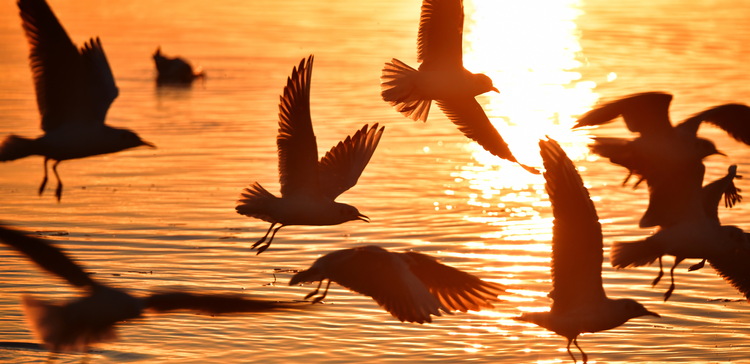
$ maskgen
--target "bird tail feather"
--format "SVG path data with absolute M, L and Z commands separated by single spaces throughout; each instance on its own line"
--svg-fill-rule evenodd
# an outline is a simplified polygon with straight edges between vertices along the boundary
M 416 93 L 416 86 L 418 71 L 404 63 L 396 59 L 392 59 L 391 62 L 386 63 L 382 71 L 381 80 L 381 94 L 382 98 L 393 106 L 398 111 L 404 115 L 414 120 L 420 120 L 425 122 L 429 113 L 431 103 L 431 99 L 425 99 Z
M 614 242 L 610 254 L 610 260 L 613 267 L 618 268 L 622 268 L 644 266 L 650 264 L 663 255 L 663 252 L 659 250 L 659 245 L 647 239 L 639 241 L 631 242 Z
M 238 203 L 235 209 L 240 214 L 270 222 L 274 222 L 268 214 L 267 212 L 270 205 L 279 198 L 269 192 L 257 182 L 255 182 L 244 189 L 241 195 L 241 199 L 237 201 Z
M 15 135 L 9 135 L 0 145 L 0 161 L 10 161 L 26 157 L 32 155 L 39 154 L 37 151 L 37 140 L 26 138 Z

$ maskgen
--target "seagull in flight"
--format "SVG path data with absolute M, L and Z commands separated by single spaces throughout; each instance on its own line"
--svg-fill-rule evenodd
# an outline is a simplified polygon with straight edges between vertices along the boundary
M 395 58 L 384 65 L 381 78 L 382 98 L 404 115 L 414 120 L 426 122 L 433 99 L 446 115 L 467 137 L 475 141 L 492 154 L 512 162 L 518 162 L 475 98 L 475 96 L 491 91 L 499 92 L 489 77 L 483 74 L 474 74 L 464 68 L 462 51 L 464 14 L 462 0 L 423 0 L 417 43 L 418 59 L 421 64 L 418 70 Z M 538 174 L 537 169 L 518 163 L 522 167 L 532 173 Z
M 65 303 L 47 302 L 28 296 L 23 297 L 24 310 L 33 331 L 49 350 L 54 352 L 87 351 L 91 345 L 116 339 L 116 323 L 139 318 L 147 310 L 158 312 L 185 310 L 212 315 L 232 313 L 261 312 L 279 309 L 291 309 L 292 305 L 269 301 L 252 299 L 239 295 L 218 294 L 176 291 L 153 293 L 144 297 L 136 297 L 123 290 L 106 285 L 96 280 L 62 251 L 49 242 L 0 224 L 0 241 L 23 255 L 42 269 L 66 281 L 70 284 L 86 291 L 84 296 Z
M 312 55 L 294 68 L 281 97 L 279 108 L 279 133 L 277 137 L 281 197 L 276 197 L 256 182 L 244 189 L 236 207 L 237 213 L 272 223 L 265 235 L 252 246 L 260 254 L 268 248 L 279 229 L 288 225 L 335 225 L 354 220 L 369 222 L 369 218 L 359 212 L 356 207 L 335 201 L 336 197 L 354 186 L 371 158 L 381 138 L 384 128 L 375 124 L 371 127 L 365 125 L 352 136 L 337 144 L 318 161 L 316 138 L 313 132 L 310 110 L 310 87 L 313 59 Z
M 47 165 L 50 160 L 55 161 L 51 168 L 57 179 L 56 197 L 60 202 L 63 185 L 57 171 L 57 166 L 62 161 L 116 152 L 140 146 L 155 147 L 151 143 L 144 141 L 134 132 L 128 129 L 111 127 L 105 124 L 106 113 L 118 94 L 113 75 L 104 52 L 99 38 L 92 38 L 79 49 L 73 43 L 45 0 L 19 0 L 18 5 L 24 31 L 30 46 L 30 59 L 43 135 L 34 139 L 13 135 L 7 136 L 0 145 L 0 161 L 10 161 L 33 155 L 44 156 L 44 177 L 37 193 L 42 194 L 47 182 Z
M 630 131 L 641 134 L 633 140 L 621 138 L 596 138 L 591 148 L 593 152 L 609 159 L 613 163 L 626 167 L 630 172 L 624 183 L 634 174 L 641 178 L 636 184 L 645 179 L 649 188 L 649 206 L 639 223 L 639 227 L 668 226 L 679 222 L 681 218 L 668 212 L 678 210 L 686 211 L 700 209 L 700 194 L 705 168 L 701 160 L 710 155 L 721 154 L 712 141 L 697 136 L 698 127 L 704 122 L 720 127 L 736 140 L 750 145 L 750 107 L 735 103 L 719 105 L 698 113 L 679 124 L 672 126 L 669 115 L 669 106 L 673 95 L 663 92 L 647 92 L 629 95 L 604 104 L 584 114 L 573 128 L 605 124 L 622 117 Z M 688 207 L 687 202 L 698 205 Z
M 567 352 L 576 363 L 576 358 L 570 350 L 571 342 L 581 351 L 583 363 L 587 363 L 588 357 L 578 344 L 577 337 L 582 333 L 603 331 L 617 327 L 634 318 L 647 315 L 661 317 L 656 313 L 647 310 L 643 305 L 632 299 L 611 299 L 606 296 L 602 283 L 603 241 L 601 226 L 593 203 L 574 165 L 556 142 L 550 139 L 540 141 L 541 154 L 544 163 L 546 187 L 552 206 L 554 218 L 551 267 L 552 277 L 552 289 L 548 296 L 553 300 L 550 312 L 526 312 L 516 319 L 538 325 L 567 338 Z
M 309 269 L 297 273 L 291 278 L 289 285 L 319 281 L 317 288 L 306 296 L 305 300 L 317 294 L 312 303 L 321 302 L 326 296 L 331 282 L 335 282 L 351 290 L 371 297 L 388 312 L 401 321 L 420 323 L 432 322 L 431 315 L 442 316 L 441 312 L 450 313 L 457 310 L 463 312 L 493 307 L 491 302 L 500 300 L 496 297 L 504 291 L 503 287 L 496 283 L 484 281 L 472 275 L 441 263 L 431 256 L 415 252 L 391 252 L 378 246 L 370 245 L 331 252 L 317 259 Z M 328 283 L 323 293 L 319 294 L 320 287 L 327 278 Z

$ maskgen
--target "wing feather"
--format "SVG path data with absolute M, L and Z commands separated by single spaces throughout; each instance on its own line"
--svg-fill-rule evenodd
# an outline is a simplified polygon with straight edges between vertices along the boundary
M 743 104 L 729 103 L 710 108 L 695 115 L 682 122 L 676 127 L 689 131 L 692 135 L 696 134 L 699 127 L 702 122 L 707 122 L 716 126 L 727 132 L 731 137 L 740 142 L 750 145 L 750 107 Z
M 671 94 L 659 92 L 646 92 L 634 94 L 606 103 L 591 110 L 579 118 L 574 128 L 605 124 L 613 121 L 617 116 L 622 116 L 630 132 L 637 132 L 643 135 L 651 135 L 670 132 L 672 128 L 669 116 L 669 108 L 672 98 Z
M 420 69 L 463 69 L 462 54 L 462 37 L 464 17 L 462 0 L 424 0 L 422 4 L 417 46 L 418 54 L 418 61 L 423 63 Z
M 379 128 L 377 123 L 370 128 L 366 125 L 355 133 L 353 137 L 347 137 L 344 141 L 340 142 L 324 155 L 319 164 L 319 179 L 322 192 L 332 200 L 355 185 L 372 156 L 383 134 L 384 127 Z

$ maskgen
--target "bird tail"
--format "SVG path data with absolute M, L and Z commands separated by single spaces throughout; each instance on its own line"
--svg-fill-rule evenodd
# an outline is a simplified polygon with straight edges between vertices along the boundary
M 274 222 L 268 214 L 268 210 L 274 201 L 278 199 L 278 198 L 269 192 L 258 183 L 254 182 L 253 184 L 245 188 L 242 193 L 236 209 L 237 213 L 247 216 L 257 218 L 269 222 Z
M 312 267 L 312 268 L 298 272 L 292 277 L 289 283 L 290 286 L 299 284 L 301 283 L 318 281 L 322 279 L 321 274 L 317 268 Z
M 37 140 L 22 137 L 15 135 L 9 135 L 0 145 L 0 161 L 10 161 L 26 157 L 32 155 L 38 154 L 38 146 Z
M 426 121 L 428 116 L 432 100 L 423 98 L 416 90 L 418 71 L 404 63 L 394 58 L 383 67 L 381 78 L 381 94 L 382 98 L 394 107 L 402 114 L 414 120 Z
M 650 264 L 663 255 L 663 252 L 659 249 L 659 245 L 645 238 L 644 240 L 632 242 L 614 242 L 611 249 L 610 256 L 610 260 L 613 267 L 618 268 L 622 268 L 644 266 Z

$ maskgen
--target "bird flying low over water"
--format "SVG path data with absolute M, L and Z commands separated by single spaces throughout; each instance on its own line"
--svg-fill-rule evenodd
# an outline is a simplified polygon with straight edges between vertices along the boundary
M 337 144 L 318 161 L 317 142 L 313 131 L 310 110 L 310 87 L 313 58 L 312 54 L 307 60 L 302 59 L 298 67 L 294 68 L 280 99 L 279 111 L 279 133 L 277 137 L 281 197 L 276 197 L 256 182 L 243 190 L 235 210 L 240 214 L 272 223 L 265 235 L 252 246 L 260 254 L 268 248 L 279 229 L 288 225 L 335 225 L 354 220 L 370 221 L 368 217 L 360 213 L 356 207 L 347 204 L 335 202 L 336 197 L 354 186 L 371 158 L 385 129 L 375 124 L 371 127 L 365 125 L 352 136 Z M 273 229 L 270 239 L 266 239 Z
M 79 50 L 74 44 L 48 5 L 45 0 L 18 0 L 24 30 L 30 46 L 30 60 L 39 111 L 41 115 L 41 126 L 44 134 L 35 140 L 15 135 L 8 136 L 0 145 L 0 161 L 9 161 L 33 155 L 43 155 L 45 173 L 38 194 L 43 193 L 47 180 L 47 162 L 54 159 L 52 169 L 57 179 L 56 198 L 61 200 L 63 186 L 57 171 L 58 164 L 62 161 L 116 152 L 133 147 L 154 145 L 141 139 L 136 133 L 128 129 L 111 127 L 105 124 L 106 113 L 119 92 L 99 38 L 91 39 Z
M 190 85 L 195 79 L 205 77 L 204 72 L 200 70 L 196 71 L 193 68 L 185 59 L 178 57 L 167 57 L 161 53 L 161 49 L 160 46 L 152 56 L 157 70 L 157 85 L 165 85 L 169 84 L 176 85 Z
M 635 242 L 615 242 L 612 247 L 610 259 L 613 266 L 617 268 L 635 267 L 649 265 L 658 259 L 661 270 L 651 285 L 656 285 L 662 277 L 662 255 L 671 255 L 676 258 L 670 271 L 671 283 L 664 296 L 665 301 L 669 299 L 675 288 L 674 277 L 674 269 L 685 259 L 703 259 L 700 263 L 691 266 L 690 270 L 700 269 L 707 260 L 725 280 L 750 299 L 750 258 L 750 244 L 748 240 L 748 234 L 738 227 L 721 225 L 718 216 L 718 206 L 724 194 L 725 205 L 729 206 L 741 199 L 737 192 L 727 198 L 727 191 L 736 190 L 733 181 L 737 176 L 737 166 L 731 166 L 726 176 L 705 186 L 702 191 L 701 207 L 692 213 L 684 214 L 679 223 L 662 228 L 650 237 Z
M 231 313 L 261 312 L 298 306 L 270 301 L 251 299 L 241 295 L 218 294 L 177 291 L 154 293 L 144 297 L 136 297 L 123 290 L 108 286 L 95 280 L 63 252 L 47 241 L 34 237 L 13 229 L 0 225 L 0 241 L 20 253 L 44 270 L 87 292 L 85 296 L 62 304 L 39 300 L 29 296 L 23 298 L 24 310 L 32 330 L 48 349 L 56 352 L 63 351 L 85 351 L 93 344 L 116 339 L 116 323 L 139 318 L 147 310 L 158 312 L 186 310 L 213 315 Z
M 577 343 L 577 336 L 582 333 L 603 331 L 617 327 L 634 318 L 646 315 L 661 317 L 632 299 L 611 299 L 607 297 L 602 284 L 603 240 L 601 226 L 594 206 L 579 174 L 566 154 L 554 140 L 541 140 L 540 145 L 545 171 L 546 189 L 550 199 L 554 216 L 551 271 L 552 275 L 552 289 L 548 296 L 553 300 L 550 312 L 526 312 L 516 319 L 533 323 L 568 338 L 567 352 L 575 362 L 577 360 L 569 348 L 572 342 L 582 354 L 583 363 L 587 363 L 588 357 Z
M 626 96 L 599 106 L 583 115 L 573 128 L 605 124 L 622 116 L 629 130 L 641 134 L 633 140 L 622 138 L 596 138 L 591 148 L 593 152 L 609 159 L 613 163 L 626 167 L 630 173 L 647 182 L 649 189 L 649 207 L 638 225 L 645 227 L 672 225 L 680 219 L 670 214 L 669 210 L 689 210 L 695 207 L 680 205 L 686 202 L 696 201 L 702 185 L 705 168 L 701 161 L 711 154 L 720 154 L 713 142 L 697 136 L 697 131 L 702 122 L 707 122 L 721 128 L 736 140 L 750 145 L 750 107 L 740 104 L 726 104 L 713 107 L 696 114 L 679 124 L 672 126 L 669 116 L 669 106 L 672 99 L 672 94 L 660 92 L 646 92 Z M 687 197 L 691 192 L 696 195 Z
M 418 38 L 418 60 L 421 64 L 418 70 L 411 67 L 396 58 L 385 64 L 381 78 L 382 98 L 404 115 L 414 120 L 426 121 L 433 99 L 446 115 L 467 137 L 475 141 L 492 154 L 512 162 L 518 162 L 475 98 L 477 95 L 491 91 L 499 92 L 489 77 L 483 74 L 473 74 L 463 67 L 462 39 L 464 16 L 462 0 L 424 0 L 422 4 Z M 527 171 L 538 174 L 537 170 L 519 163 Z
M 440 263 L 434 258 L 424 254 L 415 252 L 391 252 L 377 246 L 371 245 L 335 251 L 318 258 L 309 269 L 296 273 L 291 279 L 289 285 L 319 281 L 318 287 L 304 298 L 307 299 L 317 294 L 312 303 L 319 302 L 325 298 L 331 283 L 335 282 L 351 290 L 371 297 L 388 312 L 401 321 L 423 323 L 432 321 L 431 315 L 441 316 L 441 312 L 451 313 L 456 310 L 463 312 L 493 307 L 491 302 L 500 300 L 496 297 L 504 291 L 503 287 L 496 283 L 484 281 L 470 274 Z M 319 294 L 320 287 L 327 278 L 328 283 L 323 293 Z

